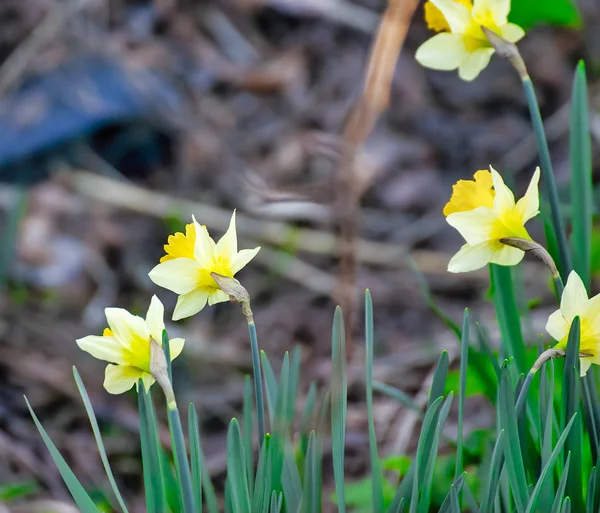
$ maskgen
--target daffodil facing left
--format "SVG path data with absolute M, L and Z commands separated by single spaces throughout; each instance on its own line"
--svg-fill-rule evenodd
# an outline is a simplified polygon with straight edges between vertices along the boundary
M 507 41 L 515 43 L 525 35 L 523 29 L 507 20 L 511 5 L 511 0 L 429 0 L 425 5 L 425 17 L 429 28 L 439 33 L 421 45 L 416 52 L 416 60 L 425 67 L 440 70 L 451 70 L 458 69 L 460 78 L 466 81 L 474 80 L 488 64 L 495 51 L 481 27 L 483 27 L 495 33 Z
M 205 226 L 200 225 L 193 217 L 193 223 L 186 225 L 186 234 L 178 233 L 169 237 L 165 250 L 167 254 L 161 258 L 161 262 L 150 271 L 149 276 L 154 283 L 179 295 L 173 315 L 173 321 L 191 316 L 203 309 L 207 305 L 213 305 L 220 302 L 229 301 L 230 297 L 218 285 L 211 273 L 215 273 L 224 277 L 233 279 L 235 274 L 245 266 L 259 251 L 260 247 L 238 251 L 234 211 L 228 230 L 217 243 L 211 238 Z
M 600 294 L 588 299 L 587 291 L 581 279 L 577 273 L 572 271 L 569 276 L 561 297 L 560 308 L 549 316 L 546 326 L 546 331 L 559 342 L 553 348 L 566 351 L 569 333 L 574 319 L 578 316 L 580 320 L 580 370 L 581 376 L 585 375 L 592 364 L 600 364 Z
M 104 388 L 111 394 L 120 394 L 132 388 L 141 379 L 147 392 L 155 380 L 151 370 L 151 348 L 152 340 L 162 348 L 162 335 L 165 328 L 164 319 L 164 307 L 157 297 L 153 296 L 145 319 L 135 315 L 121 308 L 106 308 L 105 313 L 109 328 L 105 329 L 102 336 L 86 336 L 76 341 L 79 347 L 96 358 L 109 362 L 105 372 Z M 185 340 L 179 337 L 169 340 L 171 360 L 175 358 L 181 353 Z
M 461 180 L 453 186 L 453 194 L 443 210 L 448 223 L 459 231 L 466 243 L 450 261 L 448 267 L 449 272 L 467 272 L 481 268 L 490 263 L 508 266 L 518 264 L 526 253 L 521 249 L 502 243 L 501 239 L 514 238 L 532 240 L 525 226 L 526 222 L 539 213 L 539 199 L 538 186 L 540 171 L 536 169 L 524 196 L 516 202 L 513 193 L 504 183 L 502 177 L 494 168 L 490 167 L 490 171 L 482 170 L 476 172 L 473 181 Z

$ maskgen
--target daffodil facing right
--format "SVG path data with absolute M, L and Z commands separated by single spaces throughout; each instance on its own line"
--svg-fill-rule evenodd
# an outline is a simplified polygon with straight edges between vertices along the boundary
M 586 374 L 591 364 L 600 364 L 600 294 L 590 298 L 581 279 L 577 273 L 572 271 L 569 276 L 561 298 L 560 308 L 549 316 L 546 326 L 546 331 L 559 342 L 553 348 L 566 351 L 569 332 L 574 319 L 579 315 L 580 321 L 580 372 L 582 376 Z
M 518 264 L 525 254 L 524 250 L 502 243 L 501 239 L 514 238 L 532 240 L 525 226 L 526 222 L 539 213 L 539 199 L 538 186 L 540 171 L 536 169 L 524 196 L 516 202 L 513 193 L 505 184 L 501 176 L 494 168 L 490 167 L 490 171 L 482 170 L 476 172 L 473 181 L 461 180 L 454 185 L 451 198 L 444 208 L 444 214 L 448 223 L 459 231 L 466 243 L 450 261 L 448 267 L 449 272 L 467 272 L 481 268 L 490 263 L 508 266 Z
M 460 78 L 466 81 L 474 80 L 488 64 L 495 51 L 481 27 L 485 27 L 507 41 L 514 43 L 521 39 L 525 34 L 522 28 L 507 21 L 511 6 L 511 0 L 429 0 L 425 5 L 425 17 L 429 28 L 439 33 L 421 45 L 416 52 L 416 60 L 423 66 L 439 70 L 451 70 L 458 69 Z

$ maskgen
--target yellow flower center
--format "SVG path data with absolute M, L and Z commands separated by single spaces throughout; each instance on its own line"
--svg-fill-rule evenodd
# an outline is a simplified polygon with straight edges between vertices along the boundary
M 495 220 L 490 233 L 490 239 L 499 240 L 503 238 L 516 237 L 531 240 L 531 238 L 523 224 L 523 218 L 521 213 L 515 208 L 505 211 Z
M 215 289 L 220 289 L 213 277 L 211 275 L 212 272 L 231 278 L 235 277 L 231 267 L 231 262 L 229 258 L 225 257 L 219 257 L 214 259 L 209 267 L 199 270 L 198 281 L 198 287 L 202 289 L 210 289 L 211 291 Z
M 453 191 L 450 200 L 445 206 L 443 210 L 444 215 L 447 216 L 456 212 L 466 212 L 482 206 L 493 208 L 495 193 L 493 186 L 492 176 L 490 170 L 478 170 L 474 175 L 474 180 L 459 180 L 453 187 Z
M 131 338 L 128 342 L 127 346 L 124 345 L 122 349 L 122 354 L 124 359 L 130 366 L 138 368 L 150 374 L 150 339 L 141 337 L 137 333 L 131 332 L 129 334 Z M 114 334 L 110 328 L 105 328 L 103 331 L 103 337 L 114 337 Z M 121 341 L 122 343 L 126 341 Z
M 164 245 L 164 249 L 167 254 L 163 256 L 159 261 L 162 262 L 179 258 L 185 258 L 194 259 L 194 248 L 196 237 L 195 228 L 193 223 L 191 223 L 186 225 L 185 229 L 186 233 L 178 232 L 168 237 L 168 244 Z
M 443 32 L 450 31 L 450 27 L 442 12 L 431 2 L 427 1 L 424 6 L 424 15 L 428 28 L 436 32 Z M 453 0 L 472 10 L 472 0 Z

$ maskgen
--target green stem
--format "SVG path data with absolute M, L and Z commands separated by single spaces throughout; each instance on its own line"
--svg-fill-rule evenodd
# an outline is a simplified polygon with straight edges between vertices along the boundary
M 570 255 L 565 232 L 564 223 L 560 211 L 560 207 L 558 193 L 552 166 L 549 149 L 537 100 L 533 84 L 529 76 L 526 76 L 522 81 L 523 86 L 529 109 L 536 140 L 540 161 L 542 174 L 543 178 L 542 183 L 542 187 L 550 207 L 550 214 L 555 240 L 548 240 L 548 245 L 553 246 L 555 242 L 558 247 L 559 259 L 559 268 L 561 276 L 565 278 L 572 269 Z M 549 238 L 553 235 L 547 231 L 546 237 Z
M 249 321 L 248 324 L 250 337 L 252 358 L 255 395 L 257 409 L 258 425 L 258 434 L 259 448 L 262 446 L 266 431 L 265 422 L 264 403 L 260 357 L 255 324 Z
M 168 408 L 168 416 L 169 424 L 173 446 L 173 452 L 181 494 L 183 505 L 183 513 L 195 513 L 194 498 L 192 486 L 191 474 L 186 451 L 185 441 L 178 409 L 176 406 Z

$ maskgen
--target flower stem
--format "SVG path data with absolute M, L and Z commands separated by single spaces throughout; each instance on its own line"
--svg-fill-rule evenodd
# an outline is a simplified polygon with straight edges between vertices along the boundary
M 533 84 L 529 76 L 522 77 L 522 82 L 529 109 L 537 145 L 543 178 L 542 183 L 544 192 L 550 207 L 550 214 L 553 231 L 546 230 L 549 246 L 557 244 L 559 256 L 559 269 L 562 277 L 566 277 L 572 268 L 563 220 L 561 214 L 558 193 L 552 166 L 548 145 L 538 104 Z
M 265 423 L 264 402 L 262 380 L 262 375 L 258 343 L 256 331 L 256 327 L 251 317 L 247 317 L 250 337 L 253 368 L 253 374 L 255 394 L 258 422 L 258 433 L 259 449 L 265 437 L 266 430 Z
M 179 412 L 177 406 L 172 407 L 168 407 L 168 417 L 172 443 L 173 443 L 173 452 L 183 505 L 183 513 L 195 513 L 196 509 L 194 502 L 190 468 L 188 461 L 185 442 Z

